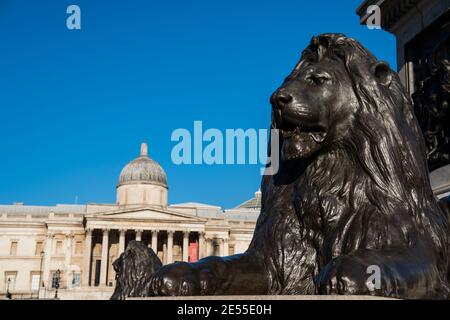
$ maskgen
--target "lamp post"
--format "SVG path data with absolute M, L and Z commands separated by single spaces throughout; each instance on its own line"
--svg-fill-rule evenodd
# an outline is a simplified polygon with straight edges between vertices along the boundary
M 10 288 L 11 281 L 12 281 L 10 277 L 8 277 L 7 282 L 7 288 L 6 297 L 7 299 L 11 299 L 12 297 L 12 296 L 9 290 Z
M 56 291 L 55 289 L 55 294 L 54 298 L 57 299 L 58 299 L 58 291 L 60 283 L 60 276 L 61 272 L 59 269 L 56 271 L 56 275 L 55 284 L 54 284 Z
M 44 283 L 42 279 L 42 274 L 43 260 L 45 252 L 43 251 L 41 251 L 40 254 L 40 270 L 39 277 L 38 294 L 38 300 L 40 297 L 40 292 L 41 284 L 43 287 Z

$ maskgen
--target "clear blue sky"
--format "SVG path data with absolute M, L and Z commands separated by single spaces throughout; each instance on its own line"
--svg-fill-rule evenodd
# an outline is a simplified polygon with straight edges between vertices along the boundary
M 174 144 L 169 138 L 175 128 L 192 128 L 194 120 L 202 120 L 204 128 L 268 128 L 270 116 L 269 97 L 296 63 L 302 50 L 313 35 L 325 32 L 341 32 L 358 39 L 380 59 L 387 60 L 395 67 L 395 39 L 389 33 L 360 26 L 355 10 L 362 0 L 328 1 L 238 0 L 152 1 L 48 0 L 1 0 L 0 5 L 0 120 L 0 204 L 22 201 L 26 204 L 44 205 L 60 203 L 74 203 L 76 195 L 79 203 L 111 203 L 115 201 L 115 189 L 121 168 L 138 155 L 140 141 L 148 141 L 150 155 L 164 167 L 169 179 L 169 203 L 193 201 L 215 204 L 230 208 L 251 197 L 260 185 L 260 165 L 230 166 L 211 166 L 203 165 L 177 166 L 171 163 L 170 154 Z M 66 27 L 66 8 L 71 4 L 79 5 L 82 12 L 82 31 L 69 31 Z

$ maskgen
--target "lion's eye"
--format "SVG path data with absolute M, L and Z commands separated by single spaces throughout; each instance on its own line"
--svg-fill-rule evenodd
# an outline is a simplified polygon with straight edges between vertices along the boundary
M 312 74 L 306 79 L 311 83 L 312 83 L 316 85 L 321 85 L 331 80 L 330 77 L 323 75 L 316 75 Z

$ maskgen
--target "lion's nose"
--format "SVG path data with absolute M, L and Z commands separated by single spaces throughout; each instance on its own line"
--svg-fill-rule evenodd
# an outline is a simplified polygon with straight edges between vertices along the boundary
M 292 95 L 285 90 L 278 90 L 272 97 L 272 104 L 275 108 L 280 109 L 282 109 L 287 105 L 292 102 L 293 98 Z

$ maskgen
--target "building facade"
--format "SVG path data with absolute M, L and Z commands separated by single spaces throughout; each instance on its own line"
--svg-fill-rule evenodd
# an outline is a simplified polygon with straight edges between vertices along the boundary
M 214 255 L 221 256 L 244 252 L 250 243 L 260 209 L 261 197 L 260 192 L 256 192 L 255 197 L 233 209 L 223 210 L 218 206 L 196 203 L 168 204 L 168 191 L 166 174 L 159 164 L 147 155 L 147 146 L 144 142 L 141 146 L 140 156 L 125 166 L 120 175 L 117 190 L 117 200 L 115 204 L 60 205 L 52 206 L 29 206 L 18 203 L 11 205 L 0 205 L 0 295 L 12 294 L 13 298 L 49 298 L 54 297 L 57 278 L 60 278 L 58 294 L 60 298 L 75 299 L 106 299 L 110 297 L 115 284 L 115 274 L 112 264 L 125 249 L 130 240 L 141 241 L 153 249 L 164 264 L 179 261 L 194 262 L 206 256 Z

